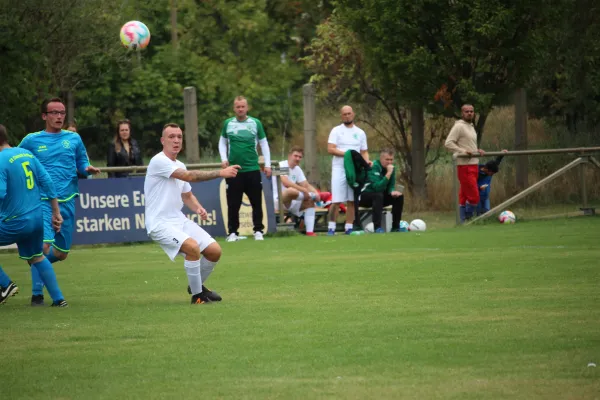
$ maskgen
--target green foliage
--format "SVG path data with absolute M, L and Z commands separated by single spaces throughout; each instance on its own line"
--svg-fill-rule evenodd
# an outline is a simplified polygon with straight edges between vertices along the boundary
M 84 1 L 58 0 L 51 2 L 40 2 L 33 0 L 0 0 L 0 9 L 0 92 L 4 94 L 0 108 L 0 118 L 8 127 L 14 142 L 28 131 L 39 128 L 39 106 L 42 100 L 49 95 L 56 96 L 73 89 L 95 78 L 94 69 L 106 59 L 115 56 L 110 47 L 112 33 L 118 30 L 115 12 L 118 7 L 117 0 L 96 0 Z
M 480 114 L 485 117 L 494 105 L 503 104 L 516 85 L 529 75 L 531 70 L 533 34 L 538 26 L 540 2 L 515 2 L 479 0 L 471 2 L 440 0 L 339 0 L 337 9 L 340 20 L 356 33 L 363 44 L 368 65 L 380 90 L 387 90 L 396 94 L 398 101 L 406 105 L 416 104 L 428 107 L 434 112 L 457 116 L 462 103 L 472 102 Z
M 532 113 L 539 117 L 546 117 L 567 127 L 572 136 L 588 132 L 597 132 L 597 127 L 600 122 L 600 72 L 598 68 L 600 61 L 600 5 L 593 1 L 574 1 L 560 0 L 552 7 L 544 9 L 545 23 L 553 28 L 538 32 L 540 46 L 536 54 L 536 73 L 532 74 L 529 84 L 529 102 Z
M 149 156 L 161 147 L 157 138 L 164 123 L 175 122 L 183 125 L 183 88 L 192 86 L 197 88 L 200 141 L 203 148 L 215 148 L 223 119 L 232 115 L 232 99 L 238 95 L 246 95 L 252 108 L 251 114 L 262 119 L 269 137 L 289 134 L 301 114 L 299 86 L 306 81 L 306 72 L 295 62 L 300 50 L 297 38 L 307 39 L 316 24 L 313 20 L 326 11 L 328 7 L 317 7 L 308 2 L 251 0 L 239 1 L 217 0 L 206 1 L 178 0 L 178 46 L 176 51 L 171 44 L 170 3 L 116 0 L 79 2 L 64 0 L 43 4 L 33 1 L 0 0 L 2 7 L 0 13 L 0 69 L 3 77 L 0 88 L 5 93 L 0 114 L 0 121 L 6 124 L 16 141 L 28 131 L 42 128 L 37 110 L 44 97 L 74 91 L 76 107 L 75 117 L 91 157 L 103 159 L 107 143 L 114 134 L 118 119 L 129 118 L 132 122 L 134 136 L 140 140 L 144 152 Z M 150 46 L 142 52 L 129 52 L 121 47 L 117 34 L 123 23 L 133 19 L 143 21 L 149 28 L 152 35 Z M 312 12 L 309 22 L 302 16 Z

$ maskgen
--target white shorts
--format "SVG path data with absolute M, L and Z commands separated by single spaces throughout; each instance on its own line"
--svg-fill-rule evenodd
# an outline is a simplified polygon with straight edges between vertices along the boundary
M 331 187 L 332 199 L 332 203 L 343 203 L 349 201 L 354 201 L 354 193 L 353 189 L 349 186 L 346 179 L 345 170 L 342 168 L 337 168 L 333 167 L 332 170 Z
M 152 240 L 159 244 L 168 257 L 173 261 L 177 255 L 184 255 L 180 251 L 181 245 L 189 238 L 194 239 L 199 245 L 201 253 L 210 245 L 216 241 L 202 228 L 194 222 L 188 219 L 179 223 L 172 223 L 168 224 L 164 223 L 155 228 L 149 235 Z

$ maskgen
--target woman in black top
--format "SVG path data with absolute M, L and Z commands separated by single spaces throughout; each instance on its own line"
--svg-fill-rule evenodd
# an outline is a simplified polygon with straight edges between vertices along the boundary
M 118 129 L 117 133 L 111 142 L 109 146 L 107 157 L 107 167 L 120 166 L 144 165 L 143 164 L 141 153 L 139 146 L 136 140 L 131 137 L 131 124 L 129 120 L 122 120 L 118 122 Z M 117 172 L 113 173 L 108 173 L 109 177 L 119 178 L 128 176 L 130 172 Z

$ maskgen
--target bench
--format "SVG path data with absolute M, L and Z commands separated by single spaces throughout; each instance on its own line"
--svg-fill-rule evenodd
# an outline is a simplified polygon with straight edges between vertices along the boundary
M 315 223 L 314 232 L 328 232 L 328 216 L 329 210 L 326 208 L 321 208 L 317 207 L 315 210 Z M 363 229 L 368 223 L 372 221 L 372 208 L 359 207 L 359 216 L 361 225 Z M 387 231 L 391 230 L 391 214 L 392 206 L 385 206 L 383 212 L 382 227 Z M 286 221 L 290 218 L 296 230 L 300 230 L 300 225 L 303 218 L 298 217 L 290 213 L 286 212 L 285 217 Z M 343 232 L 345 229 L 345 224 L 342 222 L 336 224 L 336 232 Z M 276 219 L 279 224 L 279 214 L 276 214 Z

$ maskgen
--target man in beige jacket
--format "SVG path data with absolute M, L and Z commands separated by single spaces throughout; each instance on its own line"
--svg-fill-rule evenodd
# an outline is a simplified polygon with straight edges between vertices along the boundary
M 463 222 L 471 218 L 479 203 L 479 192 L 477 184 L 478 172 L 478 165 L 479 161 L 477 157 L 469 158 L 457 158 L 458 170 L 458 178 L 460 183 L 459 200 L 461 221 Z M 464 153 L 470 156 L 475 155 L 483 155 L 485 152 L 477 147 L 477 134 L 473 125 L 474 115 L 474 108 L 471 104 L 466 104 L 461 107 L 461 119 L 456 121 L 447 138 L 444 146 L 450 151 L 454 153 Z

